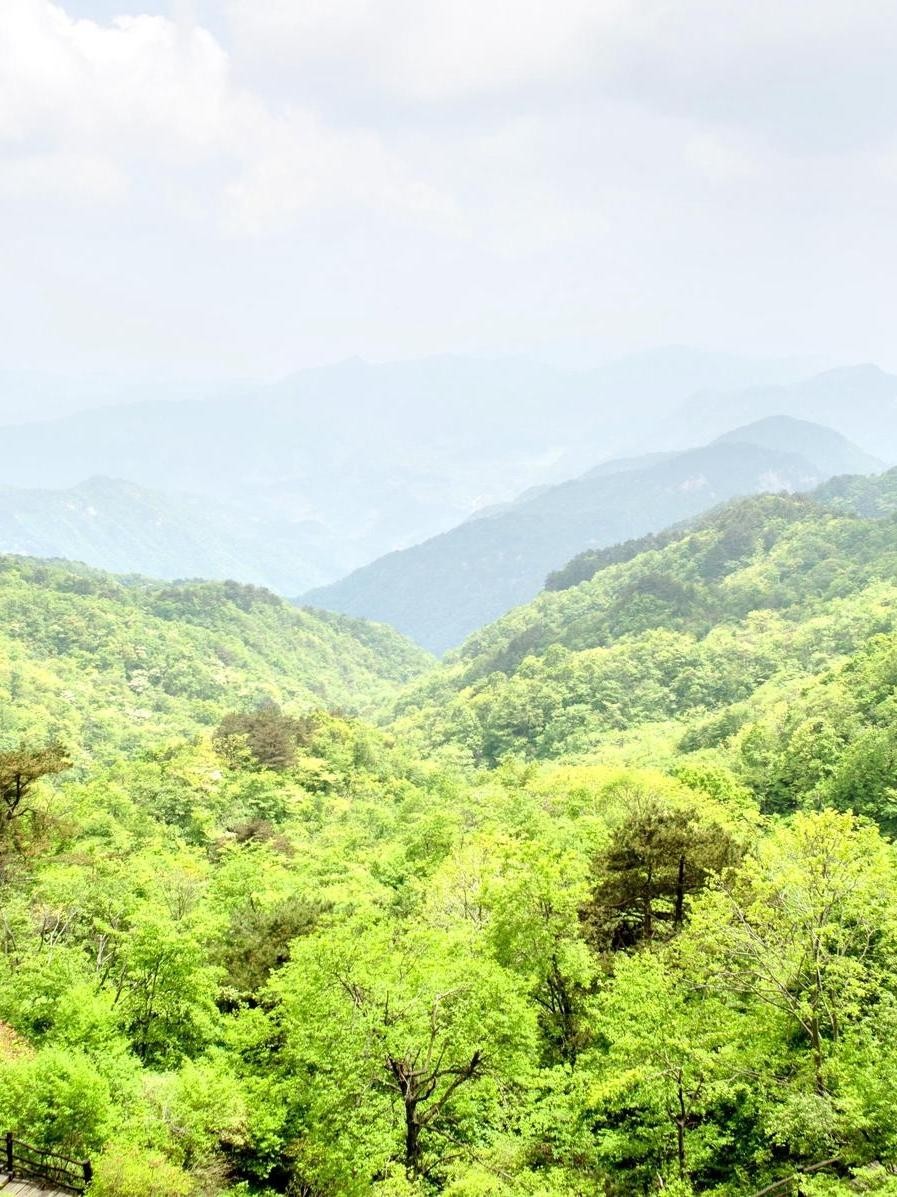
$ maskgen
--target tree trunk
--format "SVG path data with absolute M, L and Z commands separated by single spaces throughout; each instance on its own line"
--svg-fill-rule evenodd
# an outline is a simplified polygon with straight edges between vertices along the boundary
M 814 1014 L 810 1026 L 810 1034 L 814 1072 L 815 1088 L 817 1095 L 822 1096 L 826 1095 L 826 1089 L 823 1072 L 824 1059 L 818 1017 Z
M 675 895 L 674 921 L 674 928 L 679 929 L 682 925 L 684 918 L 685 878 L 686 860 L 684 855 L 680 855 L 678 865 L 677 879 Z
M 647 876 L 644 897 L 643 929 L 645 939 L 651 940 L 653 934 L 653 895 L 652 891 L 653 877 L 653 872 L 649 865 Z
M 687 1122 L 687 1115 L 682 1084 L 681 1072 L 677 1080 L 678 1110 L 678 1115 L 676 1119 L 677 1137 L 677 1154 L 679 1174 L 680 1179 L 684 1181 L 687 1179 L 687 1165 L 685 1139 L 685 1134 Z
M 417 1173 L 421 1154 L 420 1141 L 421 1127 L 417 1120 L 417 1100 L 406 1098 L 404 1105 L 406 1130 L 405 1135 L 405 1167 L 409 1172 Z

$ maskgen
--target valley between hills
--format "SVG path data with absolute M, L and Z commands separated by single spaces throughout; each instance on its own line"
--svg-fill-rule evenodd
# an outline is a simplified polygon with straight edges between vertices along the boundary
M 893 1114 L 897 1001 L 897 476 L 887 435 L 855 439 L 802 413 L 761 414 L 693 448 L 656 447 L 531 487 L 295 602 L 239 572 L 252 551 L 259 571 L 306 569 L 283 537 L 265 540 L 263 515 L 220 516 L 214 502 L 145 490 L 145 479 L 4 490 L 0 525 L 21 550 L 0 556 L 0 1121 L 28 1142 L 92 1164 L 91 1197 L 305 1194 L 309 1197 L 572 1197 L 660 1192 L 738 1197 L 792 1190 L 819 1197 L 892 1192 L 897 1159 Z M 176 574 L 192 560 L 215 579 L 150 579 L 142 562 Z M 76 561 L 108 554 L 115 571 Z

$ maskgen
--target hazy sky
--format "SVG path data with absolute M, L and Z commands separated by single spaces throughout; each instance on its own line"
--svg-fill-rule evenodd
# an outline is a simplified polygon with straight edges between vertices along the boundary
M 681 343 L 751 352 L 825 355 L 897 367 L 897 23 L 891 0 L 198 0 L 0 0 L 0 321 L 0 366 L 264 376 L 352 354 L 384 359 L 442 351 L 525 352 L 595 358 L 648 345 Z

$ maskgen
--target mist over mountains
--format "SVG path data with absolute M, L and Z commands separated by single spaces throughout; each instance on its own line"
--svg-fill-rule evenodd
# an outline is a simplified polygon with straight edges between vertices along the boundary
M 695 436 L 718 435 L 737 425 L 780 414 L 823 424 L 841 433 L 866 451 L 893 461 L 897 459 L 897 377 L 870 364 L 832 370 L 784 385 L 763 385 L 725 393 L 709 392 L 693 396 L 667 418 L 658 434 L 660 443 L 684 447 L 693 442 Z
M 4 427 L 5 466 L 0 494 L 0 551 L 75 559 L 108 570 L 167 578 L 235 578 L 336 608 L 387 619 L 432 648 L 446 649 L 475 626 L 534 594 L 546 573 L 580 551 L 660 527 L 734 495 L 769 488 L 805 489 L 836 473 L 864 473 L 897 459 L 897 379 L 869 365 L 804 377 L 812 362 L 763 360 L 673 348 L 638 354 L 601 367 L 579 371 L 517 359 L 433 358 L 379 365 L 353 360 L 296 374 L 276 384 L 214 391 L 165 391 L 165 398 L 147 399 L 142 385 L 115 404 L 107 383 L 81 379 L 67 399 L 76 406 L 92 396 L 101 404 L 50 419 L 48 404 L 66 403 L 53 377 L 3 375 L 0 411 L 17 412 L 35 395 L 44 420 Z M 723 447 L 733 430 L 754 422 L 750 451 Z M 672 459 L 669 455 L 705 445 L 705 457 Z M 804 422 L 766 420 L 784 413 Z M 429 593 L 445 616 L 430 611 Z
M 547 574 L 584 549 L 607 546 L 656 531 L 736 496 L 772 491 L 808 491 L 833 474 L 874 474 L 883 464 L 828 429 L 781 416 L 736 430 L 702 448 L 621 461 L 618 470 L 610 463 L 573 480 L 549 488 L 407 550 L 384 557 L 336 583 L 303 596 L 306 602 L 390 624 L 432 651 L 441 652 L 460 643 L 469 633 L 540 592 Z
M 530 486 L 561 481 L 625 450 L 644 451 L 643 432 L 698 390 L 790 381 L 806 367 L 798 362 L 760 361 L 674 348 L 638 355 L 598 369 L 574 371 L 518 359 L 469 359 L 451 356 L 376 365 L 356 360 L 302 372 L 281 382 L 208 398 L 145 401 L 74 412 L 58 419 L 1 429 L 6 455 L 3 482 L 8 486 L 67 489 L 94 477 L 118 478 L 157 491 L 196 494 L 239 507 L 257 518 L 317 525 L 320 543 L 328 548 L 320 566 L 330 580 L 376 557 L 451 528 L 479 508 L 512 499 Z M 632 446 L 635 419 L 645 421 Z M 15 395 L 9 394 L 0 409 L 8 409 Z
M 96 568 L 124 574 L 136 573 L 163 579 L 194 578 L 237 579 L 288 594 L 324 582 L 332 573 L 333 561 L 315 526 L 258 516 L 209 497 L 153 490 L 117 479 L 96 476 L 74 486 L 55 490 L 0 487 L 0 540 L 6 553 L 83 561 Z
M 897 369 L 893 295 L 897 261 L 897 27 L 893 3 L 487 0 L 0 0 L 0 968 L 0 1191 L 97 1197 L 897 1197 Z

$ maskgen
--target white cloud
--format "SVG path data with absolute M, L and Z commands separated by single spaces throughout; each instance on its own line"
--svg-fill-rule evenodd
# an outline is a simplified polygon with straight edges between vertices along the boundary
M 113 343 L 122 355 L 223 357 L 262 373 L 344 353 L 393 354 L 571 341 L 623 349 L 647 342 L 688 341 L 789 353 L 849 342 L 865 358 L 891 342 L 891 279 L 897 264 L 893 211 L 897 198 L 897 28 L 890 0 L 407 0 L 120 0 L 120 7 L 154 10 L 112 19 L 117 0 L 0 0 L 0 253 L 11 284 L 0 314 L 13 342 L 93 344 L 100 362 Z
M 756 128 L 771 140 L 810 150 L 889 137 L 897 115 L 897 24 L 890 0 L 697 0 L 425 0 L 231 0 L 227 8 L 235 41 L 258 66 L 309 73 L 326 85 L 325 74 L 339 78 L 340 97 L 380 94 L 411 104 L 469 104 L 501 97 L 518 104 L 522 97 L 543 111 L 612 96 L 670 115 L 675 113 L 705 122 Z
M 694 165 L 709 182 L 722 185 L 750 183 L 757 180 L 764 168 L 760 161 L 763 156 L 757 149 L 723 137 L 717 131 L 701 131 L 687 138 L 684 149 L 687 160 Z
M 243 147 L 243 171 L 224 188 L 223 224 L 228 233 L 256 236 L 288 229 L 301 214 L 323 209 L 348 212 L 375 208 L 448 228 L 457 218 L 450 201 L 423 181 L 415 179 L 401 160 L 388 152 L 378 137 L 369 132 L 328 129 L 310 113 L 294 110 L 277 119 L 266 119 L 245 133 L 252 141 Z
M 0 177 L 0 196 L 8 199 L 29 201 L 53 195 L 66 202 L 75 201 L 90 204 L 115 204 L 125 198 L 129 189 L 129 182 L 125 174 L 112 162 L 105 158 L 59 152 L 42 154 L 31 153 L 5 159 Z
M 228 11 L 236 39 L 259 56 L 307 65 L 321 60 L 355 63 L 354 77 L 347 81 L 350 87 L 366 82 L 412 100 L 436 101 L 466 98 L 587 70 L 603 33 L 626 11 L 627 0 L 483 0 L 310 0 L 299 4 L 292 0 L 230 0 Z
M 3 31 L 0 40 L 0 134 L 11 141 L 40 136 L 74 140 L 123 151 L 140 143 L 163 155 L 172 148 L 213 153 L 218 147 L 230 102 L 227 54 L 206 31 L 196 27 L 187 29 L 159 16 L 120 17 L 110 26 L 69 18 L 62 8 L 42 0 L 5 0 Z
M 110 25 L 70 18 L 61 7 L 42 0 L 4 0 L 9 7 L 0 36 L 0 152 L 5 194 L 59 195 L 59 187 L 108 202 L 128 196 L 128 179 L 140 181 L 131 194 L 145 190 L 154 203 L 167 196 L 180 215 L 191 212 L 233 234 L 278 232 L 310 209 L 344 205 L 390 205 L 407 215 L 441 219 L 450 216 L 450 205 L 383 146 L 375 130 L 333 130 L 311 112 L 293 106 L 278 113 L 249 89 L 236 85 L 229 55 L 208 31 L 190 22 L 153 15 L 118 17 Z M 21 151 L 34 143 L 53 147 L 37 155 Z

